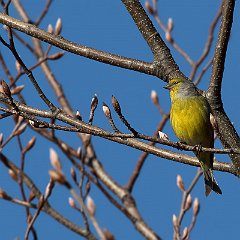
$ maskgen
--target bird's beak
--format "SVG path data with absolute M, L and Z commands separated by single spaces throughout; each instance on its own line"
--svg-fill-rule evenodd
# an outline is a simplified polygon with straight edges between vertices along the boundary
M 164 88 L 170 90 L 171 86 L 168 84 L 163 87 Z

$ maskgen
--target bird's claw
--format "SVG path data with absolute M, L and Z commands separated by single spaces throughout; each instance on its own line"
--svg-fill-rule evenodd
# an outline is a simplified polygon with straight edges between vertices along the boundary
M 202 150 L 202 145 L 200 144 L 196 145 L 194 147 L 197 154 L 198 156 L 199 154 Z

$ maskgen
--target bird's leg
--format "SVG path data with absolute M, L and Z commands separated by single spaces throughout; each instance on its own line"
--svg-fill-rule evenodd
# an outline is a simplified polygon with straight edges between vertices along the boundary
M 199 154 L 202 150 L 202 145 L 200 144 L 196 145 L 193 147 L 197 150 L 194 151 L 196 151 L 196 155 L 200 155 Z
M 181 146 L 181 144 L 187 144 L 185 142 L 179 141 L 177 143 L 176 141 L 178 151 L 179 150 L 183 150 Z

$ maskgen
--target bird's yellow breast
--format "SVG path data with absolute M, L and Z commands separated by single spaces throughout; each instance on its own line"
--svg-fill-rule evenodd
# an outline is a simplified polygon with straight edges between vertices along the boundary
M 172 102 L 171 113 L 170 118 L 173 129 L 176 135 L 182 143 L 184 142 L 190 145 L 196 145 L 200 144 L 205 147 L 212 147 L 213 131 L 210 121 L 210 112 L 207 101 L 201 96 L 191 96 L 191 97 L 175 99 Z

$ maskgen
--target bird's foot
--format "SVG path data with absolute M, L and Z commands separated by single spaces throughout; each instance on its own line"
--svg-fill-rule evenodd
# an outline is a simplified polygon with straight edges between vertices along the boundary
M 180 142 L 176 142 L 177 146 L 178 151 L 179 150 L 183 150 L 181 146 L 181 144 L 185 144 L 185 142 L 178 141 Z
M 194 146 L 197 156 L 198 154 L 199 156 L 199 154 L 202 150 L 202 145 L 200 144 Z

